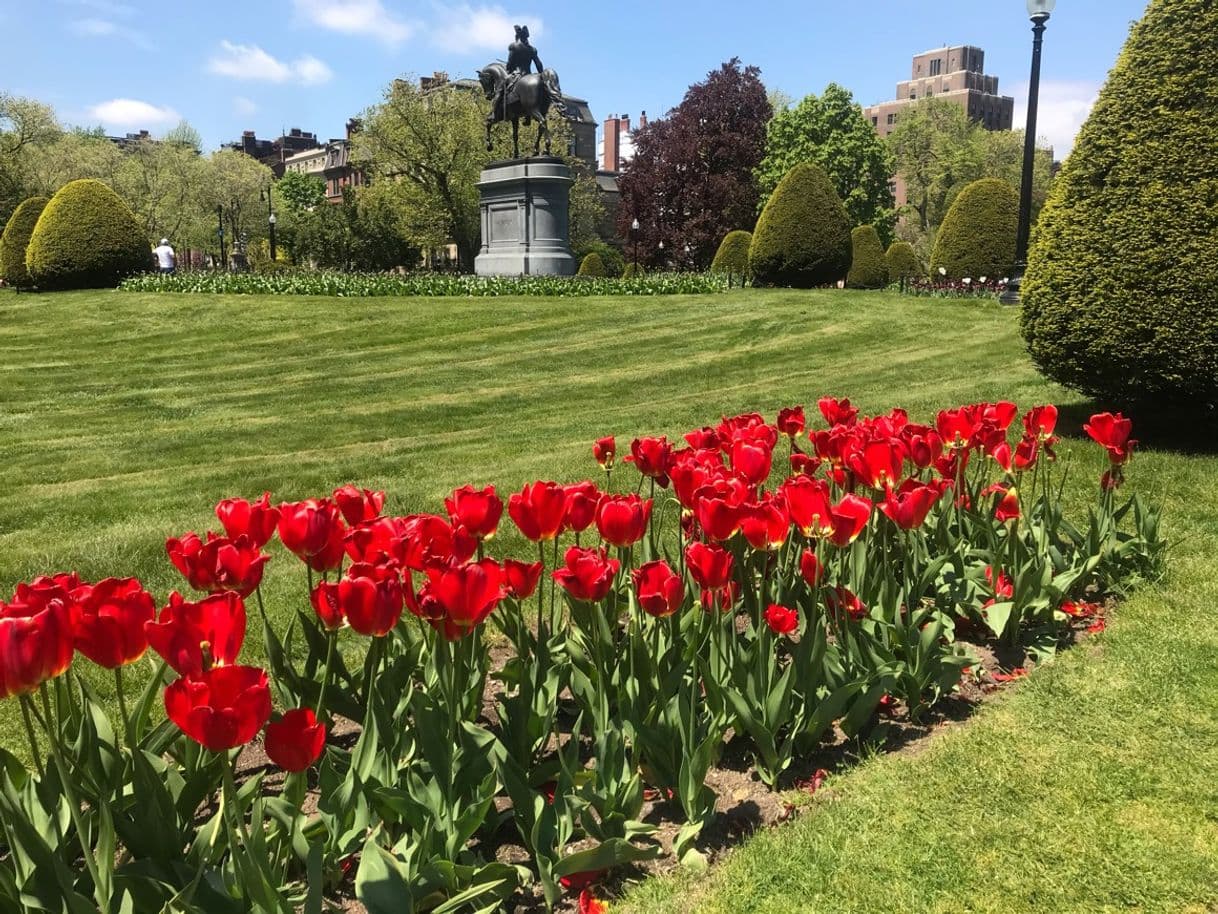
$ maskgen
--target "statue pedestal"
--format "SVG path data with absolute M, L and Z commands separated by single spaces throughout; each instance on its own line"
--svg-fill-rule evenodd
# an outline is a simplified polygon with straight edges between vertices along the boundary
M 475 262 L 475 273 L 480 276 L 518 276 L 523 275 L 572 276 L 577 268 L 569 243 L 569 190 L 574 182 L 569 167 L 558 157 L 535 157 L 491 163 L 482 173 L 479 183 L 482 245 Z

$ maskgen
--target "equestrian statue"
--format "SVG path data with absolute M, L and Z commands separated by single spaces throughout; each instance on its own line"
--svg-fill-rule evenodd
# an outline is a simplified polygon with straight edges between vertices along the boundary
M 527 126 L 533 120 L 537 120 L 538 128 L 533 155 L 539 155 L 544 136 L 546 156 L 551 154 L 551 137 L 546 118 L 552 105 L 561 116 L 567 114 L 556 71 L 543 68 L 537 51 L 529 42 L 528 26 L 515 26 L 516 40 L 509 45 L 507 63 L 495 61 L 478 71 L 478 77 L 486 97 L 491 103 L 491 110 L 486 119 L 487 151 L 493 150 L 492 129 L 495 123 L 511 121 L 513 137 L 513 158 L 520 158 L 519 143 L 519 123 L 522 118 Z

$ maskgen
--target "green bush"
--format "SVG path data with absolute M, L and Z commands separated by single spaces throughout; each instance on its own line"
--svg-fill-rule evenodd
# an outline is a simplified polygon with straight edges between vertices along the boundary
M 26 266 L 32 280 L 42 289 L 94 288 L 116 286 L 125 276 L 152 269 L 152 252 L 143 229 L 130 209 L 109 187 L 99 181 L 89 179 L 70 182 L 54 195 L 43 211 L 34 229 L 26 254 Z
M 0 236 L 0 276 L 7 285 L 19 288 L 28 288 L 32 283 L 25 264 L 27 246 L 35 226 L 48 201 L 46 197 L 32 197 L 22 202 L 13 213 Z
M 1056 183 L 1036 228 L 1023 287 L 1022 331 L 1033 360 L 1048 377 L 1103 400 L 1178 410 L 1218 410 L 1218 43 L 1218 5 L 1210 0 L 1154 0 L 1132 32 Z
M 573 252 L 577 259 L 582 262 L 588 254 L 595 253 L 599 256 L 605 269 L 605 275 L 610 278 L 623 276 L 625 266 L 625 262 L 622 252 L 615 247 L 601 240 L 597 240 Z
M 852 233 L 852 261 L 846 283 L 848 287 L 860 289 L 879 289 L 887 285 L 887 271 L 884 250 L 878 234 L 873 225 L 863 225 L 855 228 Z
M 1014 263 L 1019 214 L 1019 199 L 1016 190 L 1002 179 L 986 178 L 972 183 L 963 190 L 952 204 L 938 233 L 932 255 L 931 270 L 936 274 L 942 267 L 948 280 L 970 278 L 1008 276 Z
M 624 267 L 621 278 L 626 279 L 633 279 L 641 277 L 645 275 L 644 270 L 636 265 L 635 263 L 631 262 Z
M 745 230 L 735 230 L 727 234 L 722 240 L 711 265 L 711 272 L 727 274 L 730 283 L 733 277 L 738 277 L 742 284 L 748 275 L 749 269 L 748 263 L 750 246 L 752 241 L 752 233 Z
M 924 271 L 915 251 L 910 242 L 898 241 L 893 243 L 885 254 L 887 277 L 889 283 L 900 283 L 904 286 L 907 280 L 924 277 Z
M 599 254 L 595 252 L 591 252 L 584 257 L 580 264 L 577 275 L 582 276 L 598 278 L 604 278 L 606 275 L 606 269 L 604 263 Z
M 806 288 L 835 283 L 845 278 L 851 263 L 851 224 L 843 204 L 823 168 L 811 163 L 803 163 L 792 169 L 780 182 L 764 208 L 754 231 L 749 254 L 749 269 L 755 285 L 783 286 Z

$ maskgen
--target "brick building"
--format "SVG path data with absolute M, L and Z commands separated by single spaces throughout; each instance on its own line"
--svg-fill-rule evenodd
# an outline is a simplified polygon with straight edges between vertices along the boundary
M 282 176 L 286 159 L 295 154 L 308 150 L 316 149 L 320 146 L 315 133 L 303 131 L 299 128 L 294 128 L 274 140 L 258 139 L 254 130 L 244 131 L 241 138 L 233 143 L 223 144 L 222 148 L 229 149 L 244 153 L 270 167 L 277 178 Z
M 333 204 L 342 203 L 344 188 L 357 187 L 365 183 L 364 175 L 351 161 L 351 137 L 360 127 L 358 119 L 349 119 L 346 125 L 346 138 L 330 139 L 327 143 L 287 156 L 283 162 L 283 171 L 313 175 L 324 181 L 326 200 Z
M 898 83 L 895 99 L 865 108 L 864 112 L 881 137 L 888 137 L 900 119 L 901 112 L 912 103 L 924 98 L 936 97 L 952 102 L 965 110 L 970 118 L 991 130 L 1011 130 L 1013 122 L 1014 98 L 998 95 L 998 77 L 984 74 L 984 51 L 977 47 L 964 45 L 929 51 L 913 57 L 910 80 Z

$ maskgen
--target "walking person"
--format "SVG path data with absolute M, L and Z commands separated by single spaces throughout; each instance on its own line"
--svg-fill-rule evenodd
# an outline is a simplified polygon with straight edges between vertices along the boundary
M 158 246 L 153 249 L 153 252 L 156 257 L 159 273 L 164 274 L 173 274 L 176 269 L 176 255 L 174 250 L 167 238 L 162 238 Z

